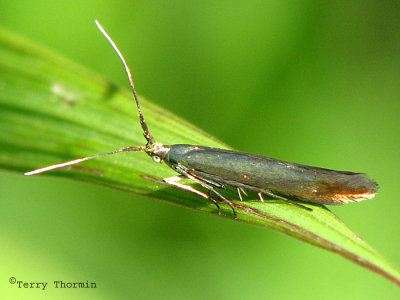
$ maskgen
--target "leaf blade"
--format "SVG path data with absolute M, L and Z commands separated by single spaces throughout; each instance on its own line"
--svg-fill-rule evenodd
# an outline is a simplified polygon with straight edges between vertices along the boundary
M 98 153 L 107 152 L 124 147 L 142 145 L 144 142 L 134 103 L 129 92 L 122 90 L 71 62 L 1 30 L 0 31 L 0 128 L 0 167 L 14 171 L 23 172 L 40 167 Z M 266 204 L 255 201 L 232 201 L 238 211 L 238 220 L 276 230 L 311 244 L 336 253 L 388 278 L 400 286 L 400 274 L 374 250 L 325 207 L 314 205 L 312 213 L 290 204 L 272 201 Z M 164 186 L 160 180 L 165 177 L 175 175 L 172 170 L 153 163 L 145 154 L 135 153 L 122 153 L 115 156 L 87 162 L 69 169 L 54 171 L 48 174 L 81 180 L 125 190 L 190 208 L 215 213 L 216 207 L 195 196 Z M 141 98 L 141 103 L 150 130 L 157 140 L 166 144 L 182 143 L 197 144 L 223 148 L 230 148 L 214 138 L 157 106 Z M 231 210 L 228 206 L 221 204 L 225 216 L 232 217 Z

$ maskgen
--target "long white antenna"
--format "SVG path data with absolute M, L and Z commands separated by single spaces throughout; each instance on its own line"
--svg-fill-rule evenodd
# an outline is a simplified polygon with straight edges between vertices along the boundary
M 127 147 L 129 148 L 125 148 L 110 152 L 106 153 L 97 154 L 92 156 L 81 158 L 70 161 L 41 168 L 28 172 L 24 173 L 25 176 L 28 176 L 33 175 L 60 168 L 76 164 L 92 159 L 103 156 L 110 155 L 122 152 L 129 151 L 138 151 L 145 152 L 146 148 L 144 147 Z
M 96 20 L 94 21 L 101 32 L 106 38 L 114 49 L 120 58 L 125 68 L 132 90 L 139 114 L 140 120 L 141 125 L 144 132 L 144 136 L 146 139 L 149 145 L 151 145 L 156 142 L 155 141 L 153 137 L 150 133 L 144 118 L 142 112 L 138 98 L 136 92 L 132 75 L 129 67 L 123 55 L 109 35 L 107 33 L 100 23 Z

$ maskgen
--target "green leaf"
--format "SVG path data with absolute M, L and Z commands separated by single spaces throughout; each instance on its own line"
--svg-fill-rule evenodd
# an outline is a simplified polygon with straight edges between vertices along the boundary
M 121 89 L 71 62 L 27 42 L 0 29 L 0 167 L 22 173 L 37 168 L 99 153 L 107 152 L 129 146 L 139 146 L 145 143 L 132 96 L 128 90 Z M 232 200 L 239 216 L 236 220 L 259 225 L 276 230 L 319 247 L 335 252 L 387 278 L 400 285 L 400 274 L 374 250 L 325 207 L 308 204 L 314 211 L 309 211 L 290 204 L 270 199 L 267 203 L 258 202 L 254 196 L 249 194 L 251 200 L 242 201 Z M 174 171 L 166 167 L 154 163 L 146 154 L 126 152 L 89 161 L 69 168 L 51 171 L 45 174 L 67 177 L 104 185 L 124 190 L 191 208 L 216 214 L 217 210 L 213 204 L 192 194 L 166 186 L 161 182 L 162 178 L 175 175 Z M 185 143 L 227 148 L 229 147 L 163 109 L 141 98 L 141 104 L 150 130 L 157 141 L 166 144 Z M 231 209 L 226 204 L 221 204 L 222 215 L 234 220 Z M 231 199 L 238 199 L 232 191 L 226 191 Z

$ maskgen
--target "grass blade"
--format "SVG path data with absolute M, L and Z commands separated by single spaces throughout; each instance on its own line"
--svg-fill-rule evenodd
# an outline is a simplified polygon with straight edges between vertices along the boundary
M 144 142 L 135 106 L 130 93 L 126 90 L 122 90 L 71 62 L 27 42 L 4 31 L 0 32 L 0 167 L 22 173 L 33 169 L 82 157 L 130 146 L 141 146 Z M 255 201 L 239 201 L 232 201 L 238 212 L 238 220 L 271 228 L 324 249 L 334 252 L 390 279 L 400 286 L 400 274 L 371 247 L 366 243 L 325 207 L 313 205 L 313 211 L 309 212 L 296 206 L 273 200 L 266 204 Z M 175 174 L 171 169 L 154 163 L 145 153 L 122 153 L 86 162 L 68 169 L 54 170 L 46 175 L 62 176 L 104 185 L 158 199 L 194 209 L 216 213 L 215 206 L 196 196 L 163 185 L 161 179 Z M 157 106 L 141 98 L 142 107 L 151 131 L 158 141 L 166 144 L 185 143 L 230 148 L 212 137 Z M 223 214 L 231 218 L 233 214 L 228 206 L 221 204 Z M 227 192 L 232 194 L 232 199 L 238 199 L 231 190 Z

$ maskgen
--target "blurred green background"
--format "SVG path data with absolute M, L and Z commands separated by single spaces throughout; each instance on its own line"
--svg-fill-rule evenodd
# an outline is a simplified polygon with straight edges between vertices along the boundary
M 114 83 L 128 87 L 123 69 L 98 33 L 93 21 L 96 17 L 102 22 L 124 53 L 134 72 L 137 89 L 141 95 L 184 118 L 238 150 L 321 167 L 366 172 L 380 184 L 381 189 L 376 199 L 344 207 L 330 207 L 349 226 L 396 266 L 400 268 L 400 202 L 398 198 L 400 130 L 400 8 L 397 1 L 150 1 L 4 1 L 0 1 L 0 25 L 43 45 L 83 65 Z M 0 294 L 3 299 L 36 299 L 41 296 L 57 299 L 393 299 L 400 299 L 400 290 L 394 283 L 338 256 L 275 232 L 102 187 L 46 176 L 27 178 L 15 173 L 0 171 L 0 261 L 1 269 Z M 95 281 L 97 289 L 19 289 L 7 283 L 11 275 L 23 281 Z

